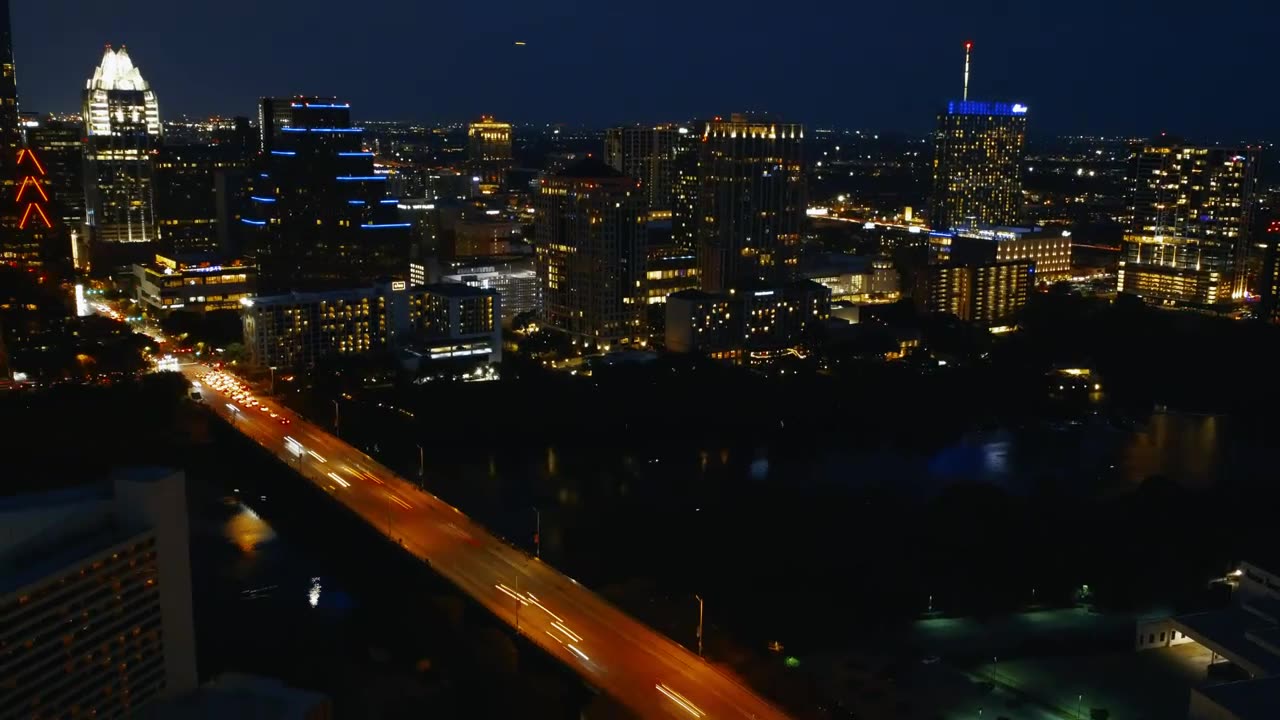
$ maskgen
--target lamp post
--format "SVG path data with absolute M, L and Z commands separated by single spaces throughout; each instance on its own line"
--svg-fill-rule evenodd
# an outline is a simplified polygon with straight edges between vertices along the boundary
M 334 422 L 335 428 L 335 434 L 340 434 L 340 414 L 338 400 L 333 398 L 332 402 L 334 407 L 335 413 L 335 418 Z
M 533 510 L 535 514 L 535 533 L 534 537 L 535 549 L 535 557 L 540 558 L 540 510 L 534 505 Z
M 695 593 L 694 600 L 698 601 L 698 657 L 703 656 L 703 596 Z
M 420 479 L 424 477 L 424 455 L 423 448 L 421 444 L 417 444 L 419 462 L 418 475 Z
M 274 396 L 274 371 L 278 368 L 275 366 L 269 366 L 270 374 L 270 385 L 269 394 Z
M 1083 695 L 1079 693 L 1077 703 L 1077 711 L 1076 715 L 1078 720 L 1083 717 L 1081 714 Z

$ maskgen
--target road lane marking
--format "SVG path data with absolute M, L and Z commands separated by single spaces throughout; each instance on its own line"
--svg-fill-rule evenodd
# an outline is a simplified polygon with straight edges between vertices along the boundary
M 699 708 L 682 695 L 663 684 L 656 684 L 656 689 L 692 715 L 696 717 L 704 717 L 705 713 Z
M 339 483 L 342 487 L 346 488 L 350 488 L 350 483 L 339 476 L 333 472 L 329 472 L 328 477 Z
M 526 607 L 529 603 L 517 593 L 508 588 L 502 584 L 498 584 L 494 586 L 505 594 L 506 594 L 519 602 Z
M 551 624 L 553 628 L 558 630 L 575 642 L 581 642 L 583 638 L 567 628 L 567 627 L 558 621 L 553 621 Z
M 402 507 L 406 509 L 411 509 L 414 507 L 402 499 L 392 493 L 388 492 L 387 495 L 391 500 Z

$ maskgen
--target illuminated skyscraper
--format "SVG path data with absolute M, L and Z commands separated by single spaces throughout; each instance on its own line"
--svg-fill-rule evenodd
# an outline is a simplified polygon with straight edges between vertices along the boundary
M 686 252 L 695 254 L 698 246 L 697 235 L 698 197 L 699 186 L 698 165 L 701 135 L 691 128 L 679 127 L 673 147 L 671 200 L 672 222 L 672 242 Z
M 653 127 L 624 127 L 608 129 L 605 138 L 605 161 L 612 167 L 625 175 L 641 181 L 649 211 L 671 211 L 674 173 L 674 161 L 680 132 L 689 133 L 688 129 L 670 125 Z
M 46 117 L 26 128 L 27 146 L 36 152 L 47 173 L 47 186 L 50 192 L 54 211 L 63 224 L 79 233 L 85 220 L 84 154 L 83 128 L 80 122 Z
M 385 196 L 387 176 L 374 171 L 374 153 L 363 148 L 363 128 L 351 125 L 350 104 L 330 98 L 297 97 L 293 98 L 264 98 L 261 102 L 261 146 L 265 149 L 258 172 L 250 172 L 247 204 L 240 220 L 248 254 L 259 265 L 259 283 L 262 294 L 300 290 L 323 290 L 366 286 L 381 278 L 407 279 L 411 223 L 399 221 L 396 199 Z
M 221 253 L 232 255 L 228 234 L 222 226 L 236 209 L 249 165 L 257 156 L 257 140 L 252 137 L 247 118 L 235 118 L 234 128 L 220 132 L 213 143 L 196 145 L 165 145 L 155 157 L 155 208 L 160 241 L 165 251 L 179 254 L 204 253 Z
M 796 272 L 806 208 L 806 177 L 803 160 L 803 125 L 733 116 L 729 121 L 717 119 L 705 124 L 699 149 L 697 234 L 700 274 L 703 290 L 717 291 L 759 281 L 776 283 L 787 280 Z
M 1242 299 L 1248 287 L 1250 207 L 1258 157 L 1253 149 L 1190 146 L 1175 140 L 1163 139 L 1135 146 L 1130 172 L 1129 221 L 1118 271 L 1117 290 L 1172 304 L 1208 305 Z
M 543 179 L 535 203 L 537 271 L 542 282 L 544 318 L 548 327 L 566 334 L 586 348 L 607 347 L 635 342 L 642 337 L 645 249 L 644 198 L 638 182 L 590 156 L 572 167 Z
M 512 127 L 510 123 L 496 121 L 493 117 L 485 115 L 479 121 L 470 123 L 468 127 L 468 170 L 475 176 L 480 178 L 480 193 L 491 194 L 498 191 L 505 185 L 507 172 L 512 166 Z
M 1022 207 L 1021 168 L 1027 124 L 1027 106 L 1020 104 L 966 101 L 954 101 L 939 115 L 935 143 L 931 224 L 936 231 L 946 231 L 961 225 L 990 227 L 1018 225 Z
M 83 95 L 82 114 L 86 139 L 85 152 L 85 187 L 88 239 L 95 266 L 110 256 L 107 262 L 114 265 L 126 255 L 147 256 L 145 246 L 136 251 L 112 252 L 111 245 L 126 243 L 149 243 L 157 239 L 153 206 L 153 154 L 160 146 L 162 130 L 156 97 L 123 46 L 117 51 L 107 46 L 100 64 L 87 82 Z
M 45 169 L 34 151 L 25 148 L 17 152 L 17 174 L 20 179 L 14 197 L 16 204 L 13 210 L 18 219 L 17 225 L 7 230 L 0 244 L 0 262 L 19 267 L 32 268 L 41 266 L 46 243 L 54 227 L 47 188 Z
M 22 144 L 19 122 L 16 77 L 12 49 L 9 4 L 8 0 L 0 0 L 0 198 L 5 198 L 0 203 L 0 242 L 7 242 L 9 233 L 14 232 L 19 218 L 15 215 L 14 208 L 7 200 L 13 197 L 17 175 L 16 159 Z

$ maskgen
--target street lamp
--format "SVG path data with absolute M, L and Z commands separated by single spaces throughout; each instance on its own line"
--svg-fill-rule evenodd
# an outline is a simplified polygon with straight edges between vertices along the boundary
M 1079 693 L 1077 703 L 1077 711 L 1076 715 L 1078 720 L 1082 717 L 1081 710 L 1083 695 Z
M 700 659 L 703 655 L 703 630 L 704 608 L 704 602 L 700 595 L 695 595 L 695 599 L 698 601 L 699 607 L 699 616 L 697 632 L 698 652 Z
M 419 462 L 418 475 L 420 479 L 424 477 L 424 457 L 423 448 L 421 444 L 417 444 L 418 454 L 419 458 Z
M 270 395 L 274 396 L 274 371 L 278 368 L 275 366 L 269 366 L 270 374 L 270 389 L 269 391 Z
M 535 549 L 535 556 L 540 559 L 540 510 L 534 505 L 533 510 L 535 514 L 535 533 L 534 537 Z
M 335 413 L 335 418 L 334 422 L 335 428 L 335 434 L 340 434 L 340 414 L 338 400 L 333 398 L 332 402 L 334 407 Z

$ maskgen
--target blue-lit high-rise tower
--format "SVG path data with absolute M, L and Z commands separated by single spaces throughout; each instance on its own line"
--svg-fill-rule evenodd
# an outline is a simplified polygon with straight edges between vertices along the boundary
M 958 226 L 1014 226 L 1019 223 L 1022 209 L 1021 166 L 1025 144 L 1028 108 L 1020 103 L 970 101 L 968 95 L 971 42 L 965 42 L 964 91 L 962 100 L 949 102 L 945 111 L 939 114 L 935 140 L 930 221 L 934 230 L 944 232 Z
M 349 104 L 328 97 L 263 98 L 260 105 L 261 155 L 258 172 L 253 173 L 240 222 L 246 238 L 246 250 L 258 262 L 261 294 L 361 286 L 382 278 L 402 279 L 407 276 L 410 224 L 398 221 L 397 200 L 386 196 L 386 175 L 375 171 L 373 153 L 363 148 L 363 129 L 351 124 Z

